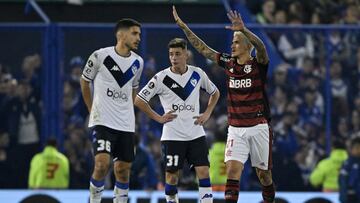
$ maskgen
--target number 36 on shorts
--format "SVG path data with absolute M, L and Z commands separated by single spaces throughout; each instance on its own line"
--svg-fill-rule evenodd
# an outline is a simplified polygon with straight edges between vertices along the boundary
M 101 140 L 97 140 L 98 144 L 97 151 L 102 151 L 106 150 L 107 152 L 111 152 L 111 142 L 107 140 L 105 140 L 99 139 Z

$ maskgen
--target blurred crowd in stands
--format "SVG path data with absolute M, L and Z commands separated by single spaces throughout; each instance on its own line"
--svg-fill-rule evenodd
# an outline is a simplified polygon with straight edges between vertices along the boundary
M 277 66 L 268 81 L 268 90 L 271 106 L 273 131 L 275 135 L 273 149 L 273 177 L 279 191 L 303 191 L 316 190 L 310 183 L 310 175 L 318 162 L 328 156 L 326 149 L 326 114 L 330 109 L 331 133 L 332 140 L 346 141 L 360 135 L 360 29 L 343 32 L 333 30 L 327 42 L 324 33 L 311 31 L 266 32 L 283 59 L 283 63 Z M 42 101 L 41 92 L 41 56 L 37 53 L 24 57 L 21 68 L 17 69 L 8 64 L 0 64 L 0 188 L 28 188 L 27 180 L 31 158 L 41 150 L 40 142 Z M 86 59 L 78 56 L 65 63 L 63 89 L 63 131 L 64 141 L 61 151 L 68 157 L 70 164 L 70 189 L 87 189 L 93 163 L 92 150 L 92 133 L 87 127 L 88 113 L 82 99 L 79 80 Z M 260 24 L 287 24 L 291 25 L 312 24 L 360 24 L 360 7 L 355 0 L 340 1 L 329 1 L 321 0 L 313 1 L 265 0 L 247 0 L 248 8 L 253 12 L 253 16 Z M 136 110 L 137 126 L 137 155 L 132 169 L 130 189 L 162 190 L 164 169 L 161 155 L 160 140 L 162 126 Z M 227 130 L 226 115 L 226 97 L 222 96 L 212 116 L 205 126 L 210 150 L 214 142 L 225 142 Z M 202 67 L 224 95 L 226 90 L 224 71 L 215 64 L 209 63 L 207 67 Z M 241 190 L 248 191 L 261 189 L 256 176 L 247 162 L 241 182 Z M 157 71 L 165 67 L 157 67 L 156 56 L 144 56 L 145 66 L 141 81 L 143 86 Z M 187 190 L 196 189 L 195 173 L 185 165 L 179 188 Z M 326 87 L 327 80 L 326 59 L 327 45 L 332 54 L 329 68 L 330 88 L 328 93 L 331 99 L 331 106 L 328 107 Z M 158 100 L 152 99 L 152 104 L 160 113 L 162 110 Z M 190 58 L 189 63 L 195 65 L 198 59 Z M 205 106 L 207 100 L 204 94 L 202 106 Z M 223 166 L 221 162 L 212 163 L 210 159 L 211 164 Z M 111 189 L 110 181 L 106 181 Z M 114 180 L 109 175 L 108 180 Z

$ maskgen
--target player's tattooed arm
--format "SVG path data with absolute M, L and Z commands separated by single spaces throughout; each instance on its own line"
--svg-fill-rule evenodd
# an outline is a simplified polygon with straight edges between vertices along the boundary
M 268 63 L 268 61 L 269 61 L 267 52 L 265 46 L 261 40 L 256 35 L 246 28 L 240 14 L 236 11 L 228 11 L 227 15 L 232 24 L 230 25 L 232 26 L 226 26 L 226 28 L 234 31 L 238 31 L 243 33 L 248 39 L 253 46 L 255 47 L 256 51 L 257 59 L 259 63 L 264 64 Z
M 261 40 L 254 34 L 249 30 L 246 27 L 243 32 L 244 35 L 248 38 L 251 43 L 255 47 L 256 51 L 256 55 L 257 61 L 261 64 L 267 64 L 268 62 L 269 61 L 267 52 L 265 46 Z
M 179 27 L 183 30 L 189 41 L 197 51 L 203 55 L 207 58 L 215 62 L 217 61 L 217 58 L 218 52 L 209 47 L 196 35 L 192 32 L 189 28 L 181 19 L 178 15 L 176 9 L 174 5 L 173 8 L 173 15 L 175 20 Z

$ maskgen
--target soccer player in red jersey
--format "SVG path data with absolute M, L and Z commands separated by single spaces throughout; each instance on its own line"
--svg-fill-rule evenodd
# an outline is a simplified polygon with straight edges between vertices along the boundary
M 272 134 L 269 124 L 270 120 L 270 111 L 268 101 L 265 90 L 266 77 L 269 61 L 268 55 L 265 47 L 262 41 L 254 34 L 246 28 L 239 13 L 235 11 L 229 11 L 228 16 L 232 24 L 225 27 L 235 32 L 234 34 L 231 46 L 231 55 L 224 53 L 220 53 L 207 46 L 200 38 L 195 35 L 179 17 L 174 6 L 173 11 L 174 18 L 179 27 L 183 30 L 188 39 L 195 49 L 207 58 L 215 62 L 220 66 L 224 68 L 227 76 L 228 102 L 228 121 L 229 125 L 227 143 L 225 154 L 227 181 L 225 191 L 225 197 L 226 203 L 234 203 L 238 201 L 239 187 L 239 182 L 244 165 L 250 153 L 252 166 L 256 168 L 256 172 L 262 186 L 262 194 L 264 203 L 274 203 L 275 191 L 271 172 L 272 164 L 271 160 Z M 251 53 L 254 47 L 256 51 L 256 56 L 252 58 Z

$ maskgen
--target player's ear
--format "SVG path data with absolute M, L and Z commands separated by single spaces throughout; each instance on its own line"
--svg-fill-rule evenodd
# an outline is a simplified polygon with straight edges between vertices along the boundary
M 120 39 L 124 39 L 126 35 L 125 30 L 118 30 L 116 34 L 116 38 L 119 40 Z

